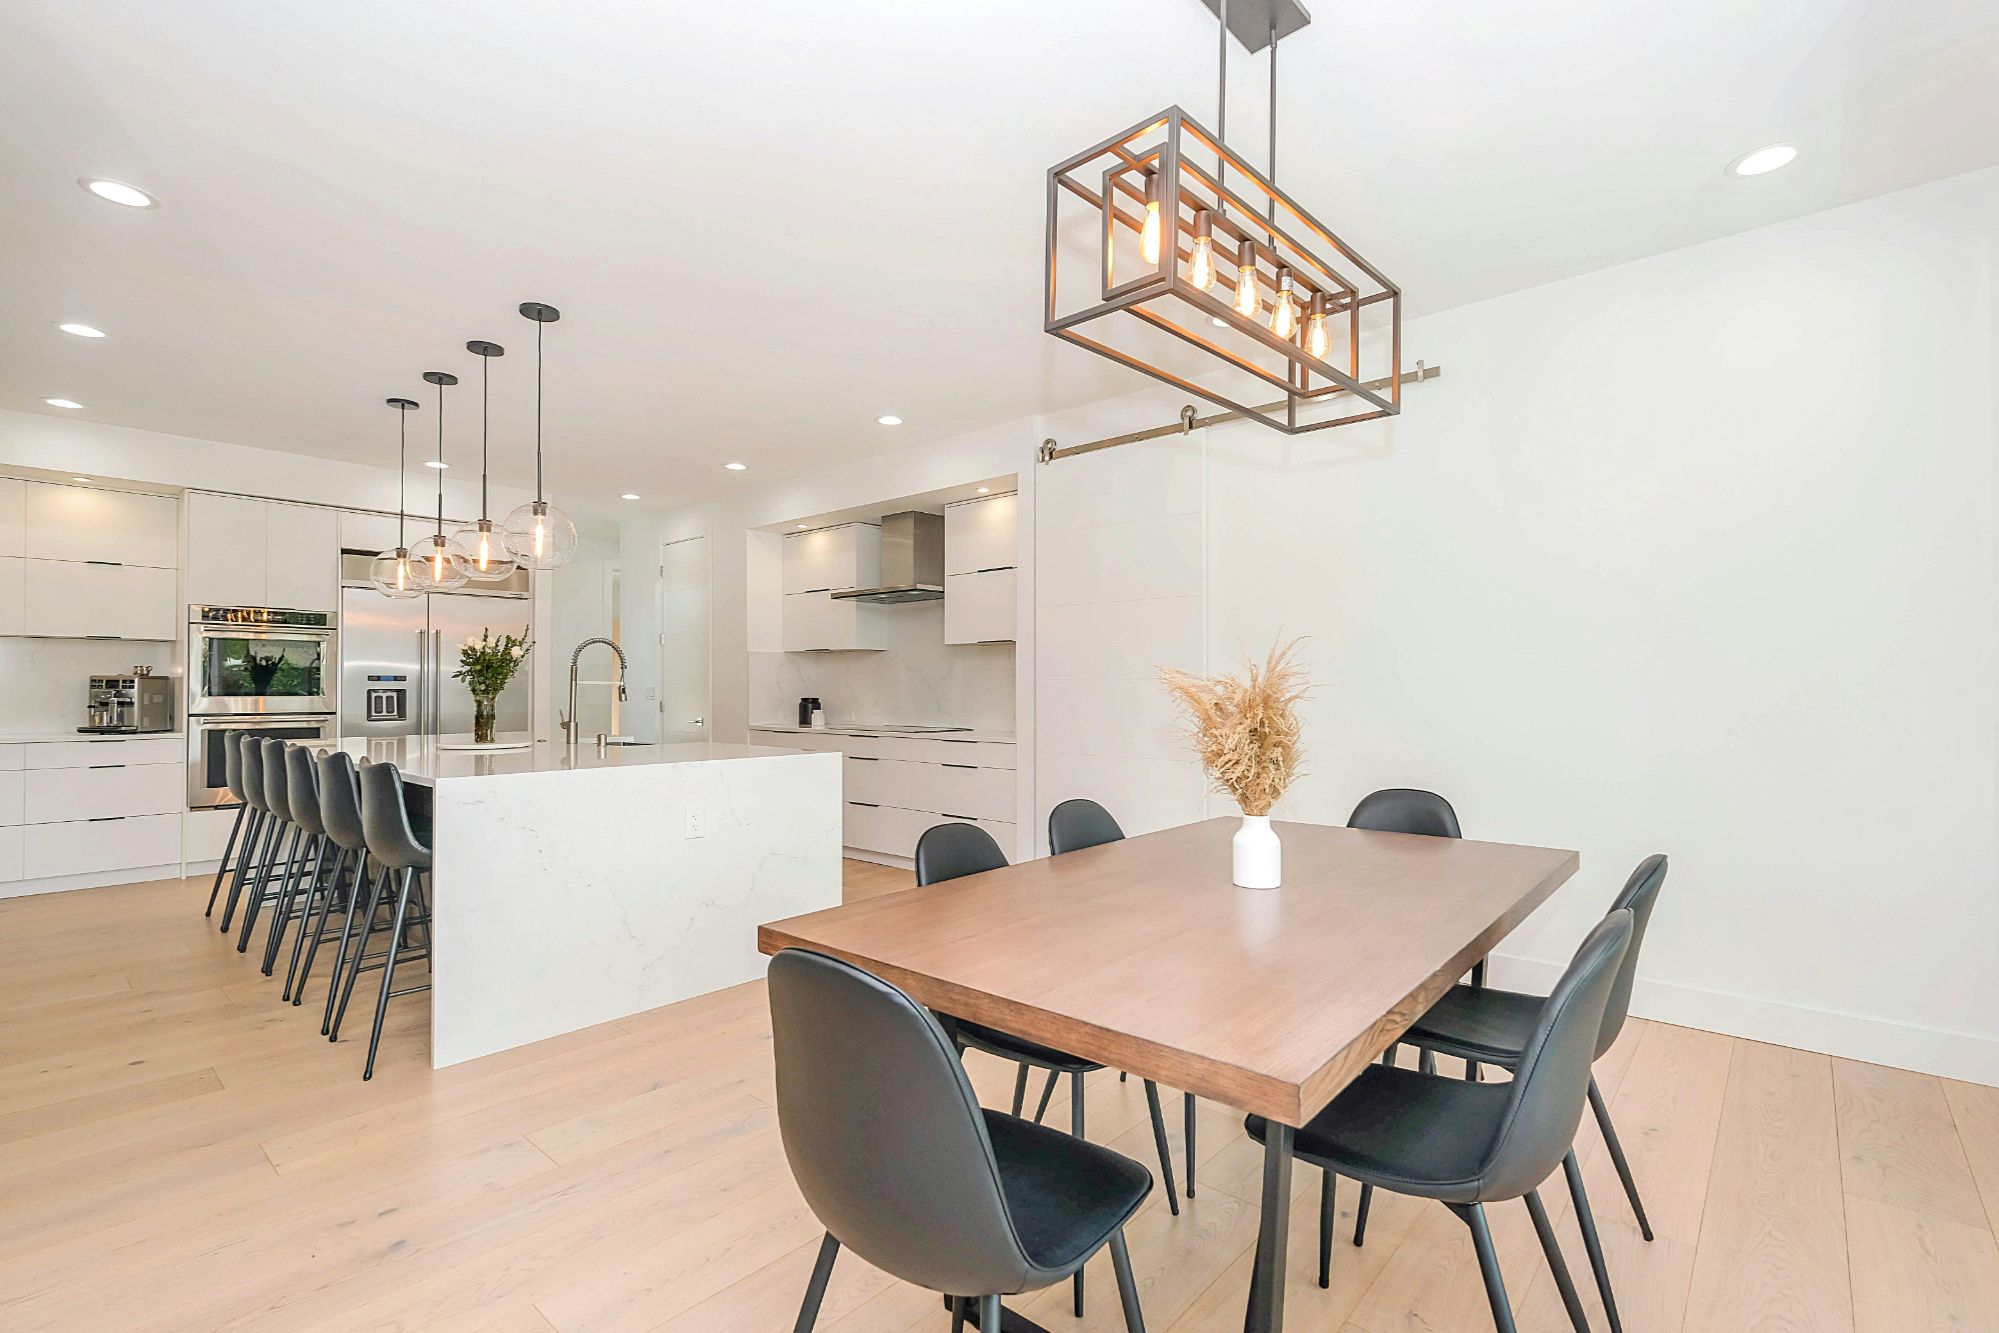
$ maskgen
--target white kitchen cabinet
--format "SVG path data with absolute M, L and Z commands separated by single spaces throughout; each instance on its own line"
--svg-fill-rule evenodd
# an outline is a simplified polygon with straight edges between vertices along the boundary
M 888 646 L 882 608 L 852 600 L 836 599 L 823 591 L 785 594 L 782 612 L 782 640 L 784 651 L 882 650 Z
M 174 497 L 50 483 L 27 483 L 23 506 L 24 556 L 49 560 L 88 561 L 172 569 L 178 565 L 178 504 Z
M 393 515 L 340 509 L 336 514 L 338 544 L 342 549 L 378 553 L 395 549 L 399 533 L 398 521 Z M 414 545 L 421 537 L 429 535 L 434 528 L 433 521 L 410 516 L 399 531 L 406 537 L 406 545 Z
M 23 856 L 24 830 L 17 827 L 0 827 L 0 883 L 17 881 L 23 878 Z
M 0 556 L 0 636 L 17 636 L 25 633 L 24 606 L 26 561 L 18 556 Z
M 23 878 L 37 879 L 179 864 L 181 815 L 171 813 L 136 817 L 116 817 L 26 826 L 23 832 Z
M 1017 570 L 1009 568 L 970 573 L 947 575 L 945 582 L 945 642 L 950 645 L 1013 641 L 1016 637 L 1017 605 Z
M 30 558 L 24 562 L 23 632 L 32 636 L 173 640 L 176 633 L 176 570 L 169 568 Z
M 844 845 L 857 850 L 905 858 L 912 857 L 917 839 L 931 826 L 953 820 L 973 822 L 992 833 L 1009 853 L 1016 847 L 1016 747 L 1002 742 L 895 735 L 779 732 L 751 729 L 751 743 L 843 753 Z
M 180 764 L 185 760 L 181 738 L 170 736 L 124 738 L 113 737 L 30 743 L 13 747 L 21 752 L 21 766 L 30 771 L 86 768 L 109 765 L 146 766 Z
M 25 806 L 26 774 L 19 770 L 8 771 L 0 770 L 0 827 L 15 827 L 25 822 Z
M 338 610 L 340 536 L 337 511 L 319 506 L 272 502 L 192 491 L 187 498 L 187 584 L 189 603 L 203 605 L 253 606 L 333 612 Z
M 807 592 L 848 590 L 874 587 L 880 583 L 881 529 L 874 524 L 850 523 L 789 535 L 784 539 L 782 563 L 782 591 L 787 595 Z
M 24 542 L 24 494 L 27 483 L 18 479 L 0 478 L 0 556 L 20 557 L 26 554 Z
M 54 770 L 38 774 L 26 793 L 24 822 L 30 825 L 146 815 L 178 813 L 185 804 L 185 771 L 178 765 L 117 765 L 113 766 Z
M 191 864 L 218 862 L 222 858 L 238 815 L 238 806 L 219 809 L 187 811 L 182 814 L 182 859 Z
M 266 506 L 267 600 L 261 604 L 281 608 L 336 612 L 339 604 L 339 543 L 336 511 L 319 506 L 273 503 Z
M 948 505 L 945 509 L 945 571 L 947 575 L 976 573 L 982 570 L 1012 568 L 1017 565 L 1017 531 L 1018 493 L 1006 493 Z

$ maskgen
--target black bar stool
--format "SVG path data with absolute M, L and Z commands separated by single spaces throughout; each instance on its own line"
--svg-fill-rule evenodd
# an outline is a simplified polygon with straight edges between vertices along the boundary
M 339 849 L 340 860 L 336 862 L 336 882 L 341 862 L 353 858 L 352 879 L 343 899 L 343 919 L 324 1008 L 321 1033 L 329 1036 L 357 908 L 370 886 L 370 868 L 362 822 L 359 783 L 355 761 L 349 754 L 337 750 L 318 756 L 321 825 L 329 840 Z M 322 900 L 322 910 L 290 997 L 294 1006 L 302 1004 L 304 989 L 330 923 L 332 895 Z
M 418 880 L 431 869 L 431 849 L 418 841 L 410 825 L 400 772 L 392 763 L 370 764 L 359 773 L 363 832 L 370 857 L 383 870 L 371 898 L 354 966 L 347 973 L 332 1035 L 337 1041 L 339 1025 L 359 973 L 378 965 L 385 971 L 373 1019 L 364 1079 L 371 1079 L 389 999 L 430 990 L 429 982 L 398 991 L 393 988 L 398 964 L 429 959 L 429 911 Z M 398 884 L 388 943 L 378 962 L 368 962 L 366 952 L 376 913 L 392 876 Z M 424 928 L 424 943 L 420 948 L 406 944 L 405 933 L 418 925 Z
M 260 841 L 266 831 L 266 816 L 261 793 L 261 763 L 254 760 L 258 752 L 251 748 L 258 738 L 234 730 L 225 739 L 225 774 L 231 792 L 240 803 L 239 812 L 248 812 L 243 821 L 244 835 L 233 872 L 220 926 L 221 933 L 228 934 L 243 891 L 257 858 Z
M 271 975 L 282 943 L 282 933 L 294 919 L 298 924 L 281 999 L 289 1001 L 306 939 L 315 917 L 325 918 L 320 906 L 331 898 L 338 885 L 341 861 L 332 854 L 338 849 L 327 839 L 321 817 L 317 753 L 305 746 L 290 742 L 286 748 L 288 799 L 294 823 L 305 831 L 311 860 L 310 871 L 294 882 L 297 886 L 281 901 L 278 919 L 273 924 L 273 938 L 266 951 L 265 975 Z
M 251 754 L 260 756 L 260 792 L 271 830 L 266 842 L 264 859 L 257 872 L 257 879 L 245 906 L 245 916 L 237 944 L 238 952 L 246 952 L 262 907 L 281 895 L 283 882 L 290 878 L 302 833 L 291 820 L 287 791 L 287 772 L 284 757 L 285 741 L 267 736 L 256 742 L 256 750 L 246 750 L 246 768 Z M 274 887 L 271 880 L 281 872 L 284 878 Z
M 243 733 L 239 730 L 229 730 L 222 735 L 225 765 L 225 785 L 236 798 L 237 804 L 230 832 L 216 870 L 214 880 L 204 916 L 212 916 L 225 875 L 229 872 L 232 855 L 236 852 L 238 841 L 244 830 L 249 809 L 241 797 L 241 754 L 240 749 Z

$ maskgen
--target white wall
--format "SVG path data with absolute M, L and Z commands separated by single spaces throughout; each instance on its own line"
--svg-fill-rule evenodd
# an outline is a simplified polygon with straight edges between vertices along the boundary
M 944 603 L 940 599 L 884 609 L 886 649 L 866 652 L 750 652 L 748 714 L 752 722 L 794 724 L 800 697 L 819 697 L 833 723 L 894 722 L 913 725 L 951 725 L 1008 733 L 1015 729 L 1016 652 L 1014 644 L 945 644 Z M 779 599 L 766 597 L 766 607 Z
M 619 544 L 609 539 L 580 538 L 575 559 L 548 575 L 553 603 L 548 653 L 544 655 L 547 697 L 552 710 L 567 710 L 567 668 L 576 645 L 589 637 L 611 637 L 620 612 L 611 595 L 611 574 L 620 564 Z M 611 690 L 600 685 L 581 685 L 579 691 L 580 735 L 589 736 L 611 731 Z M 612 662 L 608 651 L 598 647 L 582 666 L 585 680 L 609 680 Z M 640 695 L 635 691 L 622 716 L 630 717 Z
M 1337 823 L 1370 788 L 1414 784 L 1447 793 L 1471 836 L 1579 848 L 1584 871 L 1504 947 L 1499 979 L 1544 986 L 1640 856 L 1665 850 L 1674 862 L 1641 969 L 1640 1013 L 1771 1040 L 1999 1084 L 1999 893 L 1999 634 L 1995 630 L 1993 249 L 1999 234 L 1999 169 L 1970 175 L 1411 322 L 1407 353 L 1443 365 L 1444 377 L 1408 391 L 1404 418 L 1294 439 L 1241 423 L 1169 450 L 1136 445 L 1039 469 L 1041 808 L 1083 786 L 1144 826 L 1201 816 L 1142 658 L 1231 667 L 1280 636 L 1300 635 L 1318 691 L 1307 706 L 1308 772 L 1280 814 Z M 1176 552 L 1137 563 L 1131 553 L 1163 540 Z

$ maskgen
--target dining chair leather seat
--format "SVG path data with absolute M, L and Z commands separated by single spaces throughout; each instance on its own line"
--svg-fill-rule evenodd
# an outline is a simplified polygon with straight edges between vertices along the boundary
M 1338 1160 L 1340 1174 L 1393 1191 L 1448 1202 L 1470 1203 L 1482 1198 L 1481 1178 L 1506 1110 L 1511 1085 L 1440 1078 L 1405 1068 L 1371 1064 L 1337 1098 L 1337 1112 L 1323 1115 L 1295 1132 L 1295 1153 L 1299 1158 Z M 1267 1123 L 1253 1114 L 1245 1120 L 1246 1131 L 1261 1144 Z
M 953 1019 L 951 1026 L 963 1043 L 999 1058 L 1012 1061 L 1027 1060 L 1043 1068 L 1062 1073 L 1089 1073 L 1103 1067 L 1099 1064 L 988 1026 L 961 1019 Z
M 1016 1233 L 1027 1256 L 1044 1272 L 1067 1272 L 1095 1252 L 1111 1232 L 1123 1224 L 1153 1187 L 1153 1177 L 1142 1164 L 1115 1151 L 1046 1126 L 990 1109 L 982 1110 L 999 1172 L 1000 1184 Z

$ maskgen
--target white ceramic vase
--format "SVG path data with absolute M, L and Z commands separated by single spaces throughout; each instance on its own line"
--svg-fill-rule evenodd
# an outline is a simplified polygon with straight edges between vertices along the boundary
M 1233 860 L 1233 883 L 1240 888 L 1275 889 L 1281 884 L 1281 841 L 1271 826 L 1270 817 L 1244 815 L 1240 827 L 1232 840 Z

